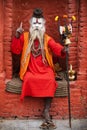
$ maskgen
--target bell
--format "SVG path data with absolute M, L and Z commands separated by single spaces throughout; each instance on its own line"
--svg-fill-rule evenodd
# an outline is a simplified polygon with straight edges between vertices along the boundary
M 67 45 L 71 44 L 71 42 L 69 38 L 67 37 L 65 40 L 65 45 Z

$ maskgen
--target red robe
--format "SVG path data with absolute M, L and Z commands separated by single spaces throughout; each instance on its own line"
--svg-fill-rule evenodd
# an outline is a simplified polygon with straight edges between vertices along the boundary
M 57 84 L 55 80 L 55 77 L 53 69 L 48 65 L 47 65 L 42 62 L 42 55 L 40 55 L 36 57 L 34 57 L 31 53 L 29 64 L 26 72 L 23 79 L 22 91 L 21 95 L 21 99 L 22 99 L 26 96 L 39 97 L 54 97 L 54 94 L 58 85 Z M 51 37 L 49 41 L 48 40 L 48 45 L 54 53 L 58 56 L 64 57 L 65 54 L 63 53 L 62 52 L 63 47 L 58 43 L 56 43 Z M 21 45 L 21 43 L 20 45 L 18 40 L 18 45 L 17 51 L 19 47 L 20 51 L 20 53 L 22 48 L 20 47 Z M 16 53 L 17 55 L 16 49 L 14 49 L 14 46 L 11 46 L 11 50 L 16 50 L 12 53 Z M 12 43 L 14 43 L 17 47 L 17 43 L 16 43 L 13 41 L 16 41 L 17 42 L 17 38 L 16 40 L 14 40 L 14 38 Z M 22 38 L 22 44 L 23 42 L 23 36 Z M 22 45 L 23 47 L 23 44 Z

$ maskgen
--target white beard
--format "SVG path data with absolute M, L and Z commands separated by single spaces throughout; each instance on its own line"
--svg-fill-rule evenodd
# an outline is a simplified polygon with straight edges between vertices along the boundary
M 39 40 L 40 43 L 41 39 L 43 39 L 44 36 L 42 32 L 38 30 L 32 30 L 32 32 L 30 34 L 30 45 L 32 40 L 33 43 L 36 38 Z
M 30 30 L 29 29 L 30 33 L 30 37 L 28 49 L 29 53 L 31 50 L 31 48 L 33 44 L 35 39 L 37 38 L 38 39 L 42 50 L 43 50 L 43 47 L 44 45 L 43 46 L 44 42 L 43 44 L 44 40 L 45 26 L 44 25 L 40 28 L 39 26 L 37 29 L 36 25 L 34 28 L 31 23 Z
M 43 33 L 39 30 L 33 30 L 30 34 L 29 46 L 28 47 L 30 53 L 31 49 L 31 48 L 34 43 L 34 40 L 37 39 L 38 39 L 42 50 L 43 48 L 43 43 L 44 45 L 43 41 L 44 37 L 44 33 Z
M 33 34 L 34 35 L 38 37 L 41 37 L 39 36 L 44 37 L 45 30 L 45 26 L 44 26 L 41 28 L 37 27 L 39 28 L 35 27 L 32 27 L 32 25 L 29 30 L 30 34 L 30 38 Z
M 26 58 L 31 51 L 32 49 L 33 43 L 34 45 L 34 40 L 37 38 L 39 41 L 42 52 L 42 56 L 44 60 L 45 59 L 44 56 L 45 58 L 44 51 L 44 38 L 45 28 L 44 26 L 42 30 L 41 30 L 30 27 L 30 34 L 28 48 L 27 48 L 24 58 L 24 62 L 23 60 L 24 64 L 26 62 Z

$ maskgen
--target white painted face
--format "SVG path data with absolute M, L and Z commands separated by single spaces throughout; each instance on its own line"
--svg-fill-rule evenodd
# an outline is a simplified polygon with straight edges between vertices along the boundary
M 43 18 L 36 18 L 34 17 L 30 19 L 30 30 L 33 30 L 31 31 L 35 30 L 39 30 L 45 32 L 45 19 Z

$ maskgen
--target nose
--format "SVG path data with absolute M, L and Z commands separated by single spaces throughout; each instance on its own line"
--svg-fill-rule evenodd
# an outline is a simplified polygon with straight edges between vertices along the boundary
M 36 26 L 37 29 L 39 27 L 37 23 Z

